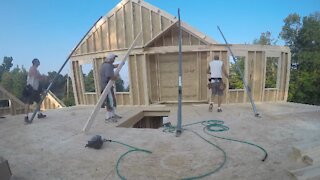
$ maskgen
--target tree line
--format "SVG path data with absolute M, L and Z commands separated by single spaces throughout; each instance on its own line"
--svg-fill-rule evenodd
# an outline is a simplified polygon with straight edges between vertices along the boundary
M 14 95 L 21 100 L 23 100 L 22 96 L 22 92 L 27 82 L 27 78 L 28 72 L 25 67 L 21 66 L 22 67 L 17 66 L 13 68 L 13 58 L 5 56 L 1 65 L 0 66 L 0 83 L 3 87 Z M 75 105 L 75 102 L 71 79 L 67 74 L 63 75 L 59 74 L 55 71 L 51 71 L 46 74 L 42 74 L 40 83 L 39 87 L 41 90 L 45 90 L 53 80 L 56 76 L 56 78 L 52 85 L 50 89 L 59 99 L 63 101 L 66 106 L 71 106 Z M 95 87 L 93 73 L 92 69 L 88 74 L 83 74 L 84 83 L 86 88 L 86 92 L 95 92 Z M 116 82 L 116 87 L 117 91 L 129 91 L 129 88 L 124 88 L 124 82 L 120 77 Z

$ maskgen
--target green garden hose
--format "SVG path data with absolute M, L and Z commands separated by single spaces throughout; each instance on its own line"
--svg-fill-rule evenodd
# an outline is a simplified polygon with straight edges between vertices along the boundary
M 209 132 L 222 132 L 230 130 L 228 129 L 230 128 L 225 125 L 224 126 L 224 121 L 218 120 L 210 120 L 206 121 L 201 121 L 184 125 L 181 127 L 186 127 L 194 125 L 200 124 L 204 125 L 203 132 L 210 136 L 226 140 L 242 143 L 256 147 L 263 151 L 265 154 L 264 158 L 262 160 L 263 162 L 267 158 L 268 154 L 266 150 L 260 146 L 250 142 L 238 140 L 235 139 L 218 136 L 212 134 Z M 215 144 L 214 144 L 196 132 L 192 130 L 186 129 L 185 128 L 182 130 L 186 130 L 192 132 L 211 145 L 215 147 L 223 153 L 224 159 L 222 163 L 215 169 L 214 170 L 198 176 L 183 178 L 184 180 L 188 180 L 199 179 L 210 175 L 217 172 L 218 171 L 225 165 L 226 161 L 227 154 L 226 153 L 222 148 Z M 167 125 L 163 130 L 163 132 L 168 132 L 172 133 L 175 131 L 175 127 L 171 125 Z
M 120 144 L 124 146 L 126 146 L 130 148 L 131 148 L 131 149 L 121 155 L 118 159 L 116 165 L 116 170 L 117 174 L 122 180 L 126 180 L 126 178 L 120 174 L 119 167 L 121 159 L 128 154 L 132 152 L 138 152 L 136 151 L 140 152 L 138 151 L 142 152 L 149 153 L 149 154 L 153 152 L 147 150 L 134 147 L 124 143 L 112 140 L 105 140 L 108 141 Z

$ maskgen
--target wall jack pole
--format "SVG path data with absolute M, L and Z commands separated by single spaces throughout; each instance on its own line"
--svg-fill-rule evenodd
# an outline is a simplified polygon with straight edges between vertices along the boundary
M 181 135 L 182 131 L 182 126 L 181 128 L 182 120 L 182 116 L 181 118 L 182 110 L 182 102 L 181 104 L 182 98 L 182 46 L 182 37 L 181 26 L 180 13 L 180 9 L 178 9 L 178 16 L 179 36 L 179 66 L 178 83 L 178 109 L 177 120 L 178 118 L 177 125 L 176 136 L 179 137 Z
M 40 111 L 40 107 L 42 103 L 47 95 L 51 87 L 58 76 L 61 72 L 64 67 L 71 57 L 74 52 L 78 47 L 82 41 L 87 35 L 91 30 L 102 18 L 102 15 L 93 25 L 87 32 L 72 51 L 67 58 L 64 63 L 59 70 L 51 82 L 48 86 L 47 88 L 42 95 L 41 98 L 40 102 L 38 103 L 37 104 L 36 108 L 33 113 L 30 120 L 27 122 L 31 124 L 37 112 Z
M 228 43 L 224 35 L 218 25 L 217 27 L 223 38 L 225 42 L 226 46 L 231 54 L 233 58 L 233 60 L 236 65 L 236 67 L 238 71 L 239 72 L 241 77 L 246 90 L 246 92 L 248 96 L 252 106 L 252 108 L 254 112 L 255 117 L 261 117 L 257 111 L 256 106 L 253 99 L 251 95 L 251 91 L 247 84 L 243 74 L 238 64 L 237 65 L 237 60 L 232 51 L 229 44 Z

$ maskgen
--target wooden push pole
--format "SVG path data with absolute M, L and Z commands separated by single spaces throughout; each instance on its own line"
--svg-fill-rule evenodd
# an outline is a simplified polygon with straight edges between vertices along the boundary
M 105 99 L 107 95 L 110 91 L 113 84 L 114 84 L 114 80 L 109 80 L 108 84 L 107 84 L 102 93 L 95 107 L 87 121 L 83 129 L 84 132 L 88 132 L 97 114 L 101 107 L 101 106 Z M 122 67 L 125 63 L 129 55 L 137 41 L 141 35 L 142 33 L 142 31 L 140 31 L 140 32 L 132 43 L 125 56 L 117 68 L 115 72 L 115 76 L 117 76 L 119 73 Z

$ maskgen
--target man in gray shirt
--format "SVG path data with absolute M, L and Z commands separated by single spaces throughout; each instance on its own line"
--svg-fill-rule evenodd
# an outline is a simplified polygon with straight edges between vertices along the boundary
M 114 82 L 117 78 L 118 77 L 114 75 L 114 68 L 118 68 L 118 64 L 114 65 L 115 58 L 119 56 L 116 55 L 111 53 L 112 54 L 108 54 L 103 63 L 100 69 L 100 78 L 101 94 L 110 80 L 114 80 Z M 109 121 L 117 122 L 117 118 L 118 119 L 122 117 L 116 114 L 115 115 L 116 104 L 116 100 L 114 92 L 114 87 L 112 86 L 109 93 L 108 93 L 106 98 L 102 106 L 103 107 L 105 107 L 107 111 L 105 118 L 106 122 Z

